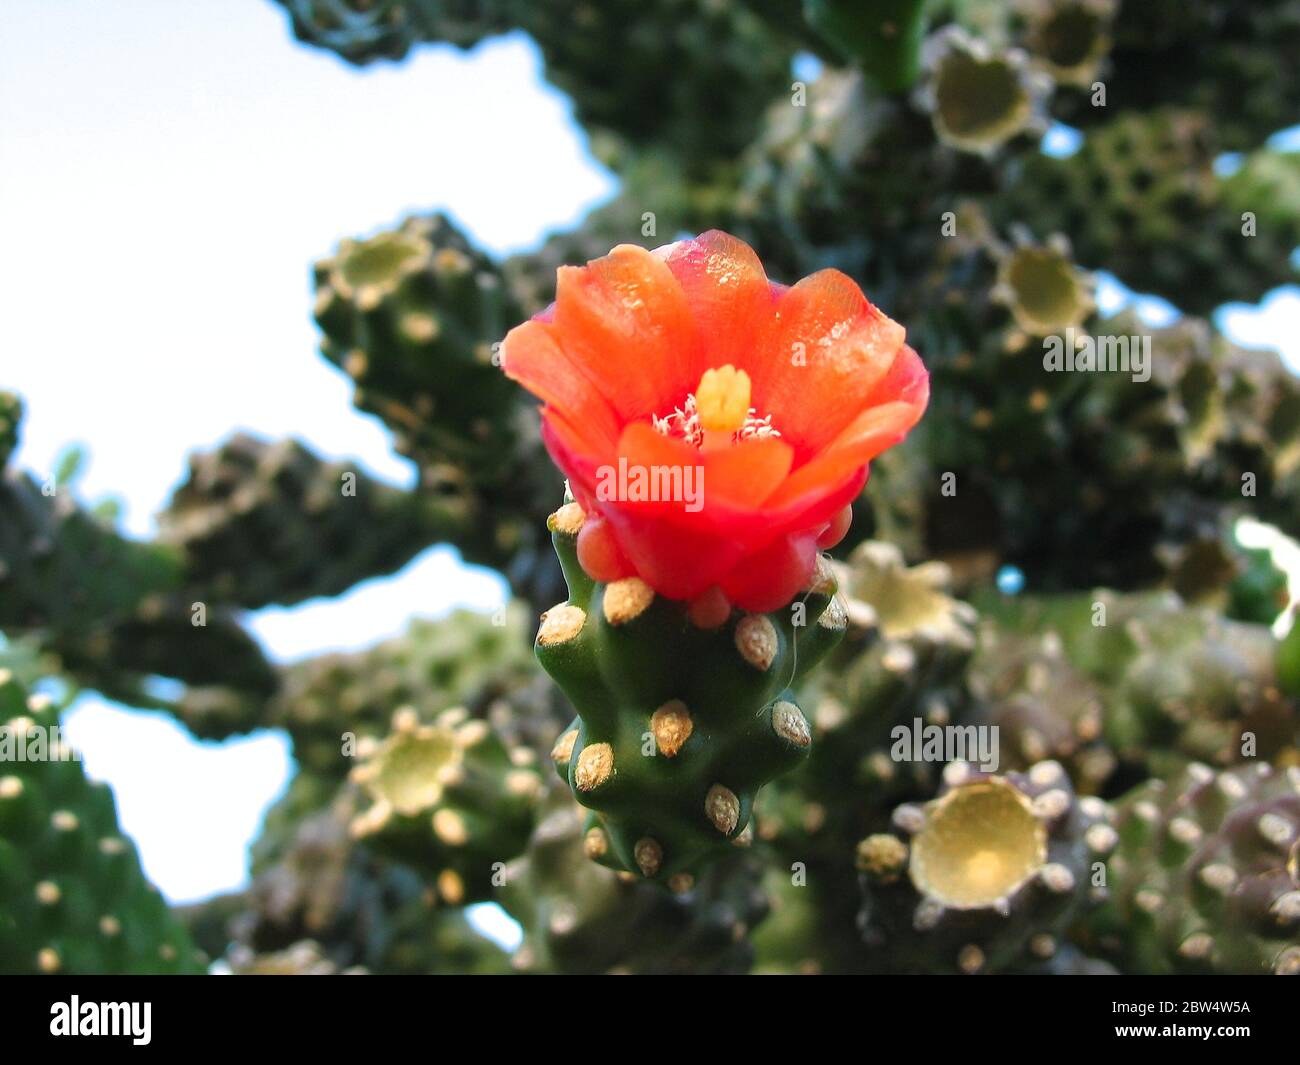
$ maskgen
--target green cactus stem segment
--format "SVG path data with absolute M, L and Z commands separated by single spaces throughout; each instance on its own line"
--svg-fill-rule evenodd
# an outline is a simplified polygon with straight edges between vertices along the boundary
M 592 580 L 577 563 L 576 541 L 585 517 L 577 503 L 568 503 L 549 518 L 548 526 L 569 587 L 569 600 L 543 613 L 535 645 L 537 657 L 578 710 L 578 717 L 557 739 L 551 759 L 580 804 L 591 810 L 584 840 L 586 855 L 610 867 L 678 886 L 732 844 L 745 839 L 756 794 L 764 783 L 796 766 L 808 755 L 812 730 L 790 689 L 841 637 L 848 621 L 830 566 L 821 561 L 806 593 L 785 609 L 762 615 L 666 600 L 635 576 L 603 584 Z
M 78 759 L 54 734 L 45 759 L 0 760 L 0 972 L 15 974 L 202 973 L 207 963 L 183 926 L 143 874 L 133 844 L 122 834 L 110 788 L 87 778 Z M 31 751 L 27 737 L 48 736 L 59 726 L 58 706 L 45 694 L 30 694 L 7 668 L 0 668 L 0 727 Z
M 859 63 L 867 76 L 887 93 L 907 90 L 916 80 L 921 71 L 921 45 L 926 25 L 925 0 L 884 0 L 867 6 L 853 0 L 804 0 L 805 16 L 811 26 L 838 51 Z

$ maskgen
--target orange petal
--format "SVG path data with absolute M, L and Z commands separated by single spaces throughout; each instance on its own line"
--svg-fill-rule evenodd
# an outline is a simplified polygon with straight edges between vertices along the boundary
M 868 405 L 881 404 L 897 400 L 918 404 L 922 413 L 929 402 L 929 376 L 918 354 L 909 345 L 903 345 L 887 374 L 877 382 L 867 399 Z
M 630 462 L 634 461 L 648 466 L 657 465 L 671 466 L 682 465 L 700 465 L 702 461 L 701 451 L 680 439 L 668 436 L 658 431 L 649 422 L 637 422 L 625 426 L 618 441 L 618 454 L 627 457 Z
M 671 246 L 665 258 L 666 264 L 679 281 L 687 299 L 699 339 L 698 352 L 703 359 L 695 369 L 695 378 L 710 368 L 731 364 L 743 369 L 752 361 L 758 333 L 771 317 L 773 301 L 771 285 L 756 254 L 746 243 L 724 232 L 713 230 Z
M 621 550 L 642 578 L 657 592 L 671 599 L 690 600 L 704 592 L 736 565 L 745 552 L 733 539 L 710 530 L 646 514 L 639 509 L 621 506 L 609 508 L 608 519 L 615 528 Z
M 792 474 L 767 503 L 769 510 L 795 503 L 800 496 L 837 483 L 865 465 L 878 454 L 902 440 L 923 415 L 929 400 L 929 376 L 917 353 L 905 344 L 887 373 L 880 379 L 866 402 L 873 404 L 844 429 L 826 449 Z
M 735 445 L 706 453 L 703 495 L 708 505 L 757 508 L 780 486 L 789 473 L 794 457 L 793 448 L 783 440 L 774 437 L 746 439 Z
M 799 282 L 782 296 L 776 306 L 776 316 L 762 343 L 752 374 L 754 407 L 772 415 L 773 423 L 804 457 L 821 449 L 861 413 L 874 387 L 887 374 L 904 340 L 905 330 L 871 305 L 853 280 L 836 270 L 823 270 Z
M 748 556 L 722 578 L 720 585 L 727 597 L 740 609 L 758 612 L 769 612 L 786 606 L 806 586 L 815 568 L 817 553 L 814 533 L 780 537 L 760 552 Z
M 604 501 L 615 502 L 651 511 L 682 511 L 685 505 L 700 496 L 701 487 L 705 484 L 703 458 L 698 450 L 681 440 L 665 436 L 645 421 L 626 425 L 618 443 L 617 456 L 620 466 L 605 473 L 607 488 L 596 497 Z M 638 485 L 643 486 L 640 494 L 635 493 Z
M 601 450 L 612 450 L 618 438 L 619 426 L 615 413 L 595 386 L 567 356 L 556 340 L 552 327 L 538 321 L 527 321 L 507 333 L 502 349 L 502 364 L 507 375 L 520 383 L 545 403 L 561 411 L 568 422 L 580 429 L 580 435 Z
M 590 427 L 573 423 L 556 407 L 544 407 L 542 413 L 542 433 L 543 441 L 553 460 L 567 478 L 573 480 L 575 489 L 595 483 L 598 467 L 609 462 L 612 451 L 592 439 Z
M 767 507 L 776 508 L 791 504 L 801 496 L 830 488 L 869 463 L 871 459 L 903 439 L 922 414 L 925 406 L 904 402 L 894 402 L 873 408 L 863 413 L 820 455 L 794 472 L 767 502 Z
M 554 325 L 558 339 L 573 362 L 580 366 L 625 422 L 672 409 L 697 381 L 694 337 L 685 293 L 665 263 L 644 249 L 633 245 L 622 245 L 585 267 L 562 267 L 558 273 Z

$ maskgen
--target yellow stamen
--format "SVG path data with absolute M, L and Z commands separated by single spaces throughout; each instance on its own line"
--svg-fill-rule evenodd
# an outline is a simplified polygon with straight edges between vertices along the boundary
M 735 433 L 743 426 L 750 408 L 751 382 L 746 372 L 729 365 L 705 371 L 695 392 L 696 404 L 701 426 L 706 435 L 706 442 L 711 436 L 715 439 Z

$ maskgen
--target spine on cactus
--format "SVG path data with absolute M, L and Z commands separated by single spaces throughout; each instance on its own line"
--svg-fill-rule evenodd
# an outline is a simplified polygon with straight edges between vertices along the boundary
M 841 636 L 846 621 L 833 574 L 818 554 L 844 536 L 870 460 L 908 433 L 928 400 L 928 375 L 899 326 L 877 310 L 846 275 L 827 269 L 788 288 L 769 281 L 751 248 L 726 234 L 712 232 L 650 252 L 627 244 L 585 267 L 560 269 L 555 305 L 507 335 L 504 370 L 544 400 L 542 439 L 569 481 L 572 496 L 548 524 L 568 585 L 568 599 L 545 613 L 536 643 L 537 657 L 577 708 L 578 718 L 557 740 L 553 759 L 581 805 L 589 808 L 586 853 L 606 864 L 686 890 L 703 862 L 746 833 L 756 793 L 765 782 L 799 764 L 810 746 L 811 729 L 789 689 Z

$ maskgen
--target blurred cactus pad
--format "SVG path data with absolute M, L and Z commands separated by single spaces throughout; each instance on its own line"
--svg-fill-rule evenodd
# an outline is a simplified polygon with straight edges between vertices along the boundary
M 0 970 L 13 973 L 1156 973 L 1300 973 L 1300 627 L 1285 561 L 1300 527 L 1300 380 L 1277 353 L 1225 336 L 1221 309 L 1299 282 L 1300 154 L 1277 135 L 1300 118 L 1300 0 L 263 0 L 306 49 L 341 57 L 348 78 L 441 45 L 471 53 L 490 37 L 524 34 L 617 191 L 577 225 L 509 257 L 489 255 L 456 221 L 454 202 L 325 232 L 298 313 L 315 327 L 321 368 L 384 434 L 410 477 L 391 484 L 304 443 L 241 432 L 175 460 L 176 488 L 145 539 L 80 490 L 74 454 L 54 472 L 23 463 L 24 398 L 0 390 Z M 701 617 L 632 577 L 595 581 L 580 563 L 584 514 L 546 454 L 537 402 L 501 372 L 504 335 L 554 301 L 557 271 L 630 243 L 651 249 L 714 228 L 747 241 L 777 283 L 835 267 L 899 324 L 930 374 L 930 410 L 906 441 L 875 460 L 846 538 L 819 559 L 796 622 L 786 610 Z M 205 742 L 277 728 L 291 741 L 295 773 L 253 842 L 246 889 L 173 908 L 147 880 L 106 785 L 87 776 L 58 727 L 81 691 L 175 720 Z M 249 612 L 334 597 L 400 570 L 435 544 L 499 575 L 510 601 L 493 615 L 413 603 L 375 646 L 284 661 L 258 642 Z M 1114 296 L 1126 290 L 1166 302 L 1158 320 Z M 514 920 L 515 939 L 485 933 L 485 906 Z

